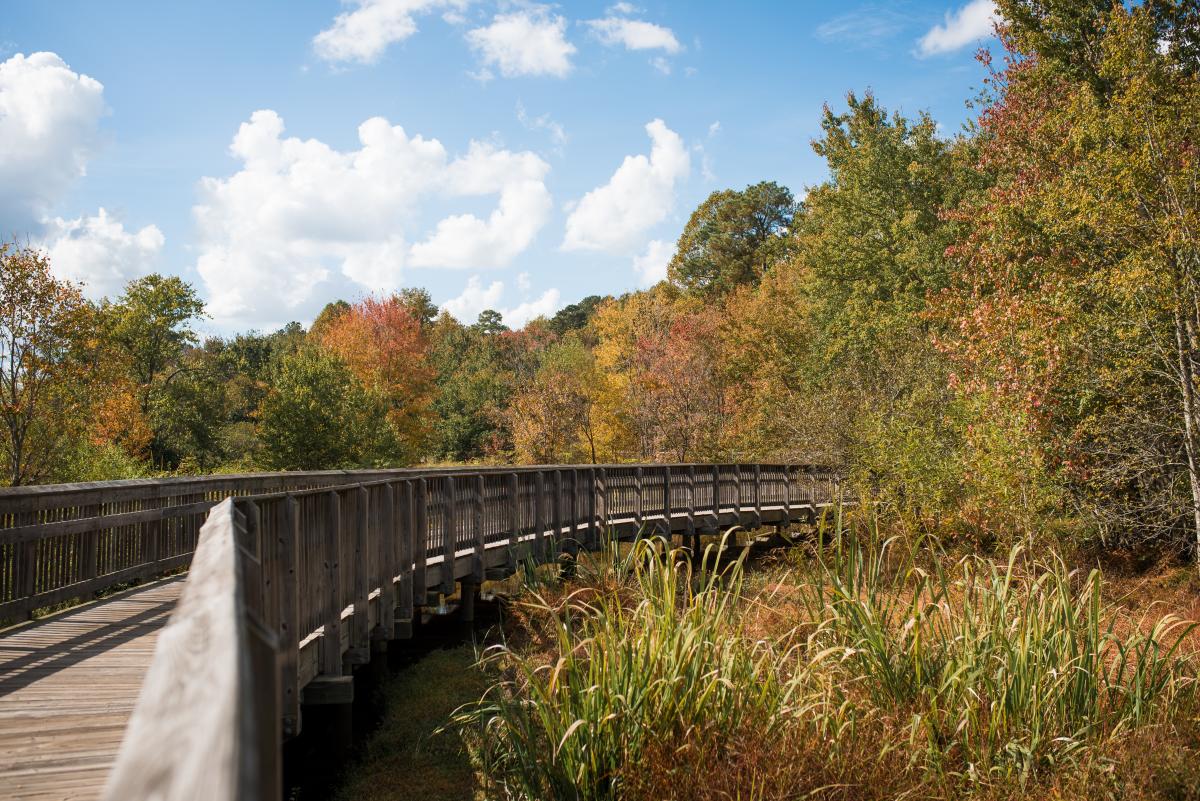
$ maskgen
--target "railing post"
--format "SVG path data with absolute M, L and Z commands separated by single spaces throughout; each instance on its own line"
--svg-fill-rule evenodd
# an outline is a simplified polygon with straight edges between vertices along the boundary
M 755 489 L 754 494 L 755 524 L 756 528 L 762 526 L 762 481 L 761 464 L 755 463 L 753 468 Z
M 544 561 L 546 557 L 546 538 L 547 540 L 545 513 L 545 472 L 539 469 L 535 475 L 534 517 L 535 537 L 535 543 L 534 547 L 535 561 L 540 562 Z
M 519 478 L 517 472 L 512 472 L 507 476 L 508 500 L 508 519 L 510 551 L 515 554 L 519 536 L 521 531 L 519 486 Z
M 741 463 L 732 465 L 734 481 L 734 507 L 738 526 L 741 522 L 742 502 L 743 498 L 742 491 L 742 468 Z
M 385 640 L 392 639 L 394 635 L 396 600 L 395 590 L 397 535 L 394 486 L 390 483 L 385 483 L 378 488 L 381 496 L 380 523 L 377 533 L 380 584 L 378 636 Z
M 607 536 L 609 525 L 609 502 L 606 469 L 602 467 L 597 469 L 597 480 L 598 516 L 602 535 Z
M 686 472 L 687 513 L 686 532 L 694 555 L 699 556 L 699 539 L 695 522 L 696 490 L 696 471 L 694 465 L 688 465 Z
M 341 632 L 341 618 L 342 604 L 340 580 L 340 553 L 341 519 L 340 496 L 334 489 L 325 495 L 327 505 L 326 516 L 324 566 L 325 595 L 324 631 L 321 646 L 321 673 L 333 677 L 342 675 Z
M 351 664 L 364 664 L 369 661 L 370 633 L 369 606 L 370 583 L 369 578 L 369 544 L 370 514 L 369 493 L 366 487 L 360 484 L 356 487 L 355 509 L 354 556 L 351 568 L 354 579 L 354 592 L 351 647 L 348 654 Z
M 443 480 L 443 553 L 442 576 L 440 591 L 445 595 L 453 595 L 455 588 L 455 566 L 457 511 L 455 502 L 456 482 L 454 476 L 446 475 Z
M 635 472 L 635 495 L 636 499 L 635 516 L 635 526 L 640 537 L 644 519 L 643 493 L 644 485 L 644 475 L 642 466 L 637 466 Z
M 792 478 L 794 471 L 791 465 L 783 465 L 783 472 L 784 505 L 785 515 L 785 522 L 790 525 L 791 521 L 791 500 Z
M 415 523 L 414 482 L 410 480 L 403 482 L 400 522 L 400 547 L 399 560 L 400 576 L 398 618 L 394 631 L 396 639 L 409 639 L 413 632 L 415 587 L 414 582 L 414 556 L 417 531 Z M 424 562 L 423 552 L 420 560 Z
M 414 597 L 417 601 L 416 606 L 421 607 L 426 605 L 429 588 L 427 574 L 427 566 L 431 536 L 428 512 L 428 480 L 422 476 L 416 483 L 413 511 L 414 524 L 412 537 L 415 561 L 414 572 Z
M 481 473 L 476 475 L 474 482 L 473 501 L 473 511 L 474 553 L 472 565 L 472 575 L 476 582 L 482 582 L 485 574 L 485 567 L 484 563 L 485 553 L 484 502 L 485 482 L 484 475 Z
M 23 613 L 26 617 L 31 618 L 36 605 L 32 598 L 37 589 L 37 555 L 39 539 L 32 537 L 19 545 L 17 560 L 17 585 L 18 591 L 16 597 L 25 600 Z M 28 525 L 34 522 L 36 513 L 31 511 L 17 513 L 17 525 Z
M 295 497 L 289 493 L 279 507 L 282 518 L 277 527 L 275 563 L 279 578 L 278 587 L 279 620 L 277 633 L 279 646 L 283 737 L 288 738 L 296 736 L 300 730 L 300 703 L 298 681 L 299 590 L 297 577 L 298 547 L 300 536 L 299 505 Z
M 570 469 L 571 482 L 570 503 L 570 523 L 571 531 L 569 539 L 575 543 L 578 548 L 578 536 L 580 519 L 579 500 L 579 469 Z
M 599 542 L 599 527 L 597 517 L 598 502 L 597 497 L 597 469 L 593 467 L 588 470 L 588 490 L 587 494 L 588 504 L 588 549 L 596 549 Z
M 720 465 L 716 464 L 711 466 L 712 484 L 712 514 L 714 523 L 714 527 L 719 527 L 720 523 L 721 493 L 721 470 Z
M 563 531 L 562 476 L 562 470 L 557 468 L 553 471 L 552 506 L 552 517 L 554 536 L 556 544 L 561 544 L 561 540 Z
M 671 473 L 671 465 L 665 465 L 661 468 L 663 472 L 663 507 L 664 535 L 670 544 L 672 537 L 672 525 L 673 507 L 671 495 L 672 488 Z
M 100 532 L 94 529 L 83 534 L 83 547 L 81 577 L 85 580 L 96 578 L 98 572 L 98 561 Z M 100 505 L 92 505 L 86 513 L 90 518 L 100 515 Z

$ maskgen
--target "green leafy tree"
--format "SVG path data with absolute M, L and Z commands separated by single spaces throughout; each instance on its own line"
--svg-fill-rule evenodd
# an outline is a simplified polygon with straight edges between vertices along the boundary
M 143 409 L 148 411 L 156 383 L 167 373 L 176 370 L 185 347 L 196 344 L 197 337 L 190 324 L 204 313 L 204 305 L 192 287 L 177 276 L 151 275 L 131 281 L 118 301 L 105 307 L 109 335 L 116 345 L 127 354 L 132 374 L 140 389 L 140 398 Z
M 263 460 L 269 468 L 286 470 L 308 470 L 382 465 L 389 463 L 397 447 L 386 421 L 387 401 L 362 387 L 344 361 L 314 348 L 304 348 L 282 360 L 275 375 L 271 392 L 264 399 L 259 412 L 259 436 L 264 447 Z
M 761 182 L 740 190 L 725 190 L 714 192 L 693 212 L 679 240 L 676 253 L 668 267 L 668 276 L 673 283 L 691 292 L 707 295 L 724 295 L 739 285 L 756 283 L 769 270 L 787 257 L 789 250 L 788 230 L 795 212 L 795 203 L 790 190 L 773 182 Z
M 439 311 L 438 307 L 434 304 L 428 291 L 422 288 L 403 288 L 398 292 L 397 296 L 401 304 L 406 307 L 423 328 L 429 326 L 436 318 Z
M 555 335 L 560 337 L 572 331 L 579 331 L 585 328 L 595 315 L 600 306 L 612 298 L 609 296 L 591 295 L 584 298 L 577 303 L 569 304 L 557 312 L 548 322 L 549 328 Z
M 576 333 L 543 349 L 537 372 L 519 387 L 507 409 L 513 439 L 516 460 L 521 463 L 551 464 L 556 463 L 597 462 L 597 432 L 596 405 L 603 379 L 597 374 L 594 354 Z

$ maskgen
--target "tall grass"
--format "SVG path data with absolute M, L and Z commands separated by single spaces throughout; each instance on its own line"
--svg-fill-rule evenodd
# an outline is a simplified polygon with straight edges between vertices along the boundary
M 801 590 L 805 611 L 821 624 L 812 645 L 824 648 L 821 669 L 846 686 L 856 683 L 875 707 L 908 710 L 909 751 L 922 760 L 925 769 L 974 782 L 1015 777 L 1024 783 L 1034 771 L 1076 759 L 1079 751 L 1149 720 L 1154 712 L 1194 688 L 1181 648 L 1194 625 L 1174 617 L 1131 619 L 1102 602 L 1099 571 L 1077 577 L 1052 553 L 1042 561 L 1030 559 L 1018 546 L 1002 564 L 973 555 L 950 566 L 932 550 L 919 547 L 901 548 L 896 540 L 859 542 L 839 534 Z
M 769 645 L 727 635 L 737 628 L 740 565 L 734 566 L 723 579 L 715 570 L 694 577 L 689 566 L 667 554 L 658 541 L 642 540 L 625 556 L 615 552 L 604 574 L 592 574 L 593 582 L 554 602 L 539 593 L 530 603 L 551 622 L 553 661 L 546 662 L 497 647 L 487 656 L 508 668 L 510 678 L 493 687 L 480 703 L 460 712 L 457 722 L 479 733 L 475 740 L 485 773 L 497 777 L 513 794 L 530 799 L 611 798 L 619 795 L 621 773 L 640 759 L 648 743 L 655 741 L 685 745 L 709 732 L 736 729 L 749 717 L 770 718 L 779 714 L 785 693 L 785 681 L 773 668 L 778 656 Z
M 504 677 L 483 698 L 455 714 L 495 797 L 550 799 L 665 797 L 788 798 L 810 796 L 868 797 L 989 795 L 1084 763 L 1115 739 L 1144 724 L 1169 718 L 1173 705 L 1194 694 L 1192 655 L 1181 652 L 1191 625 L 1169 616 L 1157 621 L 1127 618 L 1101 601 L 1099 573 L 1076 576 L 1053 554 L 1039 562 L 1017 548 L 1000 564 L 976 556 L 952 562 L 927 543 L 854 537 L 838 527 L 811 559 L 796 562 L 788 573 L 747 576 L 741 562 L 696 567 L 656 542 L 644 541 L 625 554 L 615 550 L 575 590 L 558 595 L 544 587 L 532 593 L 526 610 L 535 630 L 523 644 L 499 646 L 484 656 Z

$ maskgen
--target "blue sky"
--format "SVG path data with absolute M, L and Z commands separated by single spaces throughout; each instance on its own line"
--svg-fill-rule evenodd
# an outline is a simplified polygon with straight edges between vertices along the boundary
M 129 278 L 152 270 L 179 275 L 194 283 L 211 307 L 205 330 L 220 333 L 308 320 L 329 300 L 422 285 L 459 317 L 472 320 L 482 307 L 498 308 L 514 326 L 590 294 L 620 293 L 658 279 L 690 211 L 712 190 L 775 179 L 799 194 L 825 176 L 811 148 L 824 102 L 839 106 L 846 92 L 872 90 L 884 105 L 911 114 L 927 109 L 951 133 L 964 123 L 982 73 L 972 54 L 990 39 L 991 0 L 926 0 L 889 3 L 759 2 L 521 3 L 480 0 L 310 0 L 192 3 L 7 0 L 0 22 L 0 228 L 46 247 L 59 274 L 85 282 L 91 295 L 113 294 Z

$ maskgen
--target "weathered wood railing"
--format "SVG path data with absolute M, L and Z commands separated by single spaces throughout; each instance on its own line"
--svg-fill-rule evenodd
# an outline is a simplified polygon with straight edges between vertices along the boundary
M 124 736 L 121 758 L 108 778 L 105 797 L 116 799 L 276 799 L 280 797 L 278 688 L 275 634 L 264 625 L 263 601 L 268 588 L 242 515 L 229 499 L 214 507 L 203 526 L 183 591 L 168 625 L 159 633 L 155 654 Z
M 277 725 L 282 739 L 301 731 L 301 705 L 350 699 L 351 668 L 369 660 L 373 642 L 409 637 L 421 608 L 456 590 L 508 572 L 522 560 L 548 560 L 599 544 L 606 531 L 619 536 L 647 530 L 693 537 L 728 526 L 778 524 L 808 517 L 838 497 L 838 478 L 831 471 L 799 465 L 685 465 L 545 466 L 541 467 L 301 473 L 0 490 L 0 618 L 185 565 L 196 548 L 196 560 L 170 636 L 160 645 L 134 721 L 173 717 L 154 737 L 132 726 L 113 778 L 141 775 L 166 758 L 181 764 L 160 768 L 160 787 L 183 787 L 218 757 L 195 752 L 228 737 L 243 743 L 238 752 L 274 771 L 278 753 L 245 755 L 257 740 L 242 730 L 184 735 L 187 703 L 170 701 L 158 688 L 210 681 L 250 703 L 240 714 Z M 217 604 L 224 632 L 238 621 L 240 635 L 204 640 L 206 648 L 232 650 L 193 675 L 190 661 L 176 658 L 177 639 L 206 621 L 208 635 L 216 631 L 200 582 L 237 590 L 231 606 Z M 270 669 L 246 672 L 251 642 L 270 642 Z M 239 779 L 220 777 L 234 798 L 260 797 L 261 791 L 246 791 L 245 765 Z M 215 566 L 239 572 L 237 578 L 210 579 Z M 204 678 L 216 665 L 235 677 Z M 188 690 L 182 693 L 199 705 L 206 694 Z M 121 783 L 108 798 L 128 798 Z M 249 696 L 244 683 L 257 682 Z

